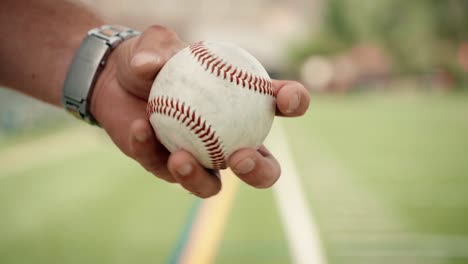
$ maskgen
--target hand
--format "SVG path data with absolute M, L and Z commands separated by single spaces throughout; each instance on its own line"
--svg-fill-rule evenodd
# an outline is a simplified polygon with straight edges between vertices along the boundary
M 101 74 L 96 84 L 91 103 L 91 112 L 113 141 L 125 154 L 139 162 L 144 168 L 156 176 L 169 182 L 180 184 L 190 192 L 202 198 L 206 198 L 214 195 L 220 191 L 221 185 L 218 172 L 203 168 L 191 154 L 185 151 L 179 151 L 171 154 L 157 139 L 146 115 L 146 106 L 153 80 L 165 62 L 181 49 L 187 46 L 174 32 L 160 26 L 151 26 L 139 36 L 132 38 L 122 43 L 111 55 L 104 70 Z M 228 163 L 238 177 L 248 184 L 258 188 L 266 188 L 272 186 L 280 176 L 280 165 L 264 146 L 257 150 L 253 149 L 242 149 L 231 155 Z M 274 80 L 273 85 L 277 93 L 277 115 L 290 117 L 299 116 L 305 113 L 308 107 L 310 98 L 306 90 L 301 84 L 291 81 L 279 81 Z

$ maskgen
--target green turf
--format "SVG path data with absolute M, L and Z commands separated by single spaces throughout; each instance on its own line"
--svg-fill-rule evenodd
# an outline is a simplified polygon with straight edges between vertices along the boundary
M 311 159 L 306 153 L 308 148 L 317 148 L 311 142 L 318 142 L 323 149 L 345 173 L 346 180 L 374 194 L 378 203 L 392 209 L 401 221 L 406 233 L 437 237 L 435 240 L 421 238 L 419 242 L 422 246 L 415 245 L 410 238 L 384 243 L 385 247 L 390 243 L 392 248 L 405 247 L 426 248 L 430 242 L 436 244 L 435 249 L 443 249 L 448 252 L 446 257 L 440 256 L 430 258 L 437 263 L 467 263 L 468 255 L 460 251 L 468 252 L 468 195 L 468 94 L 447 95 L 427 94 L 379 94 L 341 97 L 322 96 L 313 99 L 311 110 L 301 123 L 292 120 L 285 123 L 290 133 L 290 137 L 296 160 L 304 176 L 312 176 L 304 181 L 312 185 L 322 182 L 313 177 L 323 177 L 319 175 L 313 175 L 315 165 L 310 165 Z M 353 203 L 334 198 L 327 197 L 330 201 L 324 204 L 314 203 L 320 198 L 309 192 L 311 203 L 316 205 L 315 211 L 325 215 L 318 215 L 321 223 L 338 220 L 324 212 L 334 207 L 344 211 L 347 207 L 352 209 Z M 359 224 L 366 225 L 370 220 L 358 219 L 354 229 L 359 230 Z M 327 252 L 332 259 L 336 253 L 331 246 Z M 363 246 L 368 248 L 380 245 L 371 243 Z M 331 232 L 324 230 L 322 236 L 327 237 Z M 340 242 L 340 248 L 350 246 L 345 243 Z M 369 211 L 365 216 L 374 217 L 373 212 Z M 319 156 L 321 150 L 313 149 L 308 152 L 318 151 Z M 339 197 L 339 192 L 331 194 Z M 377 220 L 385 223 L 385 218 Z M 426 255 L 430 255 L 430 250 L 427 250 Z
M 316 214 L 330 263 L 466 263 L 465 253 L 468 243 L 468 201 L 466 193 L 468 186 L 468 95 L 402 94 L 375 94 L 346 96 L 319 96 L 313 98 L 310 111 L 304 118 L 285 121 L 294 156 L 304 181 L 304 188 Z M 11 165 L 0 163 L 0 263 L 165 263 L 172 253 L 195 197 L 180 189 L 154 179 L 136 164 L 122 155 L 106 139 L 103 143 L 76 154 L 48 159 L 47 149 L 37 155 L 44 156 L 43 163 L 21 164 L 21 156 L 6 170 L 1 167 Z M 215 263 L 290 263 L 289 251 L 270 189 L 257 191 L 243 185 L 239 190 Z M 378 257 L 354 256 L 363 253 L 373 253 L 390 250 L 399 252 L 408 248 L 415 248 L 435 253 L 440 249 L 446 256 L 428 257 L 418 262 L 410 257 L 386 260 Z M 385 241 L 397 231 L 383 234 L 376 232 L 378 243 L 371 239 L 362 241 L 365 232 L 360 231 L 373 226 L 393 228 L 392 218 L 401 220 L 397 235 L 408 233 L 411 239 L 397 237 Z M 40 142 L 43 137 L 55 135 L 41 132 L 39 136 L 25 134 L 10 141 L 2 138 L 0 155 L 25 142 Z M 351 189 L 334 182 L 333 174 L 327 171 L 336 165 L 343 173 L 342 178 L 370 194 L 372 199 L 360 200 Z M 336 228 L 351 228 L 338 240 L 339 231 L 330 231 L 329 226 Z M 349 217 L 353 212 L 364 215 L 356 218 Z M 339 199 L 349 194 L 352 199 Z M 78 148 L 82 142 L 73 142 Z M 383 214 L 382 218 L 371 218 Z M 353 240 L 358 235 L 360 240 Z
M 153 178 L 135 163 L 124 156 L 103 137 L 103 142 L 76 155 L 65 155 L 57 159 L 47 159 L 35 166 L 0 164 L 6 166 L 0 172 L 0 263 L 167 263 L 173 252 L 186 222 L 189 211 L 196 198 L 180 188 Z M 220 246 L 220 252 L 217 256 L 221 263 L 237 263 L 235 259 L 250 263 L 274 263 L 271 259 L 277 259 L 284 263 L 288 261 L 287 245 L 283 237 L 270 190 L 259 192 L 241 187 L 236 199 L 236 204 L 231 214 L 226 235 Z M 39 143 L 46 138 L 50 143 L 50 137 L 54 138 L 54 131 L 47 134 L 34 132 L 28 137 L 15 137 L 0 151 L 1 155 L 17 145 Z M 69 140 L 70 147 L 80 148 L 80 142 Z M 62 132 L 58 131 L 56 139 L 63 140 Z M 67 130 L 70 135 L 74 135 L 75 127 Z M 21 156 L 15 160 L 21 163 Z M 48 156 L 46 150 L 42 155 Z
M 156 180 L 111 147 L 104 145 L 95 150 L 70 159 L 47 162 L 42 166 L 29 168 L 13 175 L 0 175 L 0 224 L 0 263 L 164 263 L 171 252 L 193 198 L 185 192 Z
M 375 188 L 398 207 L 417 220 L 417 228 L 423 231 L 438 231 L 468 234 L 468 222 L 462 216 L 468 217 L 468 201 L 466 194 L 468 187 L 468 96 L 458 97 L 444 97 L 429 95 L 423 97 L 397 98 L 363 97 L 339 98 L 319 98 L 310 114 L 304 122 L 308 122 L 307 133 L 324 143 L 333 151 L 339 161 L 352 170 L 357 179 Z

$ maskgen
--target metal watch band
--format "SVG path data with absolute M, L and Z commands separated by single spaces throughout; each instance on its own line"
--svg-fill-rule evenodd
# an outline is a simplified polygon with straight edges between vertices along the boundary
M 90 112 L 90 101 L 95 83 L 100 73 L 104 67 L 111 50 L 123 41 L 141 33 L 139 32 L 122 26 L 104 25 L 102 27 L 90 30 L 77 51 L 69 68 L 64 84 L 62 98 L 62 103 L 66 110 L 75 116 L 93 125 L 98 125 L 95 119 Z

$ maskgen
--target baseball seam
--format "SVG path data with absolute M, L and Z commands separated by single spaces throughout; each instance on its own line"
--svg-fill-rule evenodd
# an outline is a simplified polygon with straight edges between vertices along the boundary
M 205 67 L 205 70 L 232 83 L 234 83 L 238 86 L 252 90 L 259 93 L 275 97 L 275 92 L 272 86 L 271 80 L 251 73 L 247 71 L 234 66 L 218 56 L 207 47 L 203 41 L 191 45 L 189 49 L 191 53 L 201 66 Z
M 224 150 L 221 141 L 212 127 L 205 120 L 186 104 L 165 96 L 160 96 L 152 99 L 148 102 L 147 109 L 148 118 L 155 113 L 173 118 L 184 125 L 200 139 L 207 152 L 213 168 L 216 169 L 223 169 L 227 168 Z

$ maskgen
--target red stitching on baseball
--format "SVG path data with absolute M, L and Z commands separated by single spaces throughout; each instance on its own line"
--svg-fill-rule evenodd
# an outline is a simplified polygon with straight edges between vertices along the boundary
M 183 124 L 197 136 L 202 142 L 209 156 L 212 165 L 214 169 L 223 169 L 227 168 L 225 155 L 223 147 L 219 138 L 212 127 L 192 110 L 189 106 L 176 100 L 163 96 L 162 96 L 151 99 L 148 103 L 146 111 L 147 111 L 148 118 L 155 113 L 171 117 Z
M 205 67 L 206 70 L 218 77 L 221 77 L 226 80 L 227 79 L 231 82 L 241 86 L 250 90 L 272 96 L 276 96 L 270 80 L 260 76 L 254 75 L 243 70 L 235 67 L 216 55 L 205 46 L 204 42 L 200 42 L 194 44 L 189 47 L 191 53 L 200 64 Z

